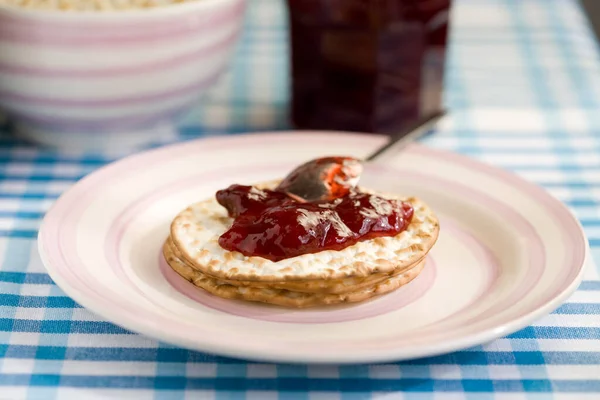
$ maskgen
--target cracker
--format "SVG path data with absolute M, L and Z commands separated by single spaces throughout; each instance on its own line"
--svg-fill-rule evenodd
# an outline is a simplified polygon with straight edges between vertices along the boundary
M 404 272 L 415 265 L 411 265 L 395 269 L 388 273 L 379 273 L 373 274 L 367 277 L 353 277 L 340 279 L 326 280 L 316 280 L 280 282 L 269 282 L 247 281 L 220 279 L 223 282 L 235 286 L 251 286 L 259 288 L 267 288 L 282 289 L 307 293 L 321 293 L 340 294 L 354 291 L 371 286 L 388 278 Z M 169 247 L 171 251 L 181 262 L 194 270 L 194 266 L 186 263 L 169 236 L 165 245 Z M 210 277 L 217 279 L 219 278 L 204 274 Z
M 381 237 L 356 243 L 339 251 L 327 250 L 312 254 L 307 254 L 274 262 L 260 257 L 248 257 L 238 252 L 225 250 L 218 243 L 218 239 L 232 225 L 232 219 L 228 217 L 227 212 L 213 197 L 192 205 L 176 216 L 171 225 L 171 238 L 186 264 L 207 275 L 229 281 L 284 282 L 318 280 L 333 280 L 349 278 L 366 278 L 374 274 L 389 274 L 396 270 L 409 267 L 424 258 L 436 241 L 439 233 L 439 222 L 432 210 L 422 201 L 414 197 L 401 199 L 412 204 L 414 208 L 413 220 L 405 231 L 393 237 Z M 260 185 L 267 188 L 276 187 L 276 181 Z M 399 198 L 393 195 L 384 195 L 389 198 Z
M 338 294 L 325 294 L 305 293 L 279 289 L 234 286 L 208 276 L 190 267 L 176 256 L 166 242 L 163 248 L 166 261 L 178 274 L 198 287 L 216 296 L 228 299 L 265 303 L 284 307 L 305 308 L 318 306 L 360 302 L 391 292 L 408 283 L 418 276 L 426 264 L 424 259 L 408 270 L 400 274 L 388 278 L 372 286 L 348 293 Z

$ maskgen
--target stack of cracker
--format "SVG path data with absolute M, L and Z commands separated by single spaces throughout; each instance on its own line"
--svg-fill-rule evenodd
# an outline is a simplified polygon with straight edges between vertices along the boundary
M 394 291 L 417 277 L 424 267 L 426 256 L 437 239 L 439 228 L 438 221 L 433 212 L 422 202 L 414 197 L 403 200 L 412 204 L 414 213 L 411 223 L 406 230 L 395 236 L 383 237 L 362 241 L 338 251 L 326 250 L 316 253 L 303 255 L 274 262 L 260 257 L 250 257 L 223 249 L 218 242 L 219 237 L 230 228 L 233 220 L 226 211 L 214 198 L 194 204 L 176 216 L 171 225 L 170 235 L 164 244 L 163 253 L 170 267 L 201 290 L 205 290 L 216 296 L 231 299 L 267 303 L 280 306 L 300 308 L 359 302 Z

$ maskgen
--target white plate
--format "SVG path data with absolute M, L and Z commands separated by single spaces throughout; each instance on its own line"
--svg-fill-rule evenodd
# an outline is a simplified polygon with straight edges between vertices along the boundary
M 453 154 L 415 146 L 382 165 L 369 165 L 361 185 L 422 198 L 437 212 L 441 222 L 440 237 L 421 276 L 392 294 L 358 305 L 300 311 L 221 299 L 197 289 L 161 264 L 160 250 L 172 218 L 190 203 L 215 195 L 215 191 L 234 183 L 248 183 L 281 177 L 300 162 L 318 156 L 336 154 L 364 156 L 383 142 L 383 137 L 369 135 L 295 132 L 205 139 L 171 146 L 129 157 L 91 174 L 65 193 L 45 217 L 39 236 L 39 248 L 44 264 L 57 284 L 76 301 L 101 316 L 125 328 L 187 348 L 236 357 L 281 362 L 341 363 L 390 361 L 433 355 L 473 346 L 516 331 L 559 306 L 580 283 L 588 245 L 579 223 L 561 203 L 539 188 L 501 170 Z

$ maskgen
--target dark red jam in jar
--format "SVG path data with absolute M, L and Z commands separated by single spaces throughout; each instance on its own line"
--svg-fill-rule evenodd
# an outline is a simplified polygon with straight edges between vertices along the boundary
M 410 204 L 397 200 L 389 200 L 378 196 L 356 191 L 330 202 L 314 203 L 303 203 L 295 201 L 283 193 L 270 190 L 260 190 L 251 186 L 233 185 L 228 188 L 217 192 L 217 201 L 228 210 L 229 216 L 235 218 L 232 227 L 219 238 L 219 244 L 226 250 L 237 251 L 247 256 L 256 256 L 275 261 L 325 250 L 341 250 L 358 242 L 383 236 L 395 236 L 406 229 L 413 217 L 413 209 Z
M 390 133 L 397 132 L 405 125 L 441 109 L 450 0 L 287 0 L 290 24 L 292 79 L 292 118 L 295 126 L 302 129 L 326 129 Z

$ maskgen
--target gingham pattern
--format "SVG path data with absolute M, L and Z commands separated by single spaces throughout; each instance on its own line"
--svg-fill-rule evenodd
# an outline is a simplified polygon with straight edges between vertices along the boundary
M 395 399 L 600 399 L 600 283 L 597 269 L 587 269 L 584 283 L 566 304 L 528 328 L 484 346 L 434 358 L 385 365 L 357 366 L 294 366 L 246 363 L 179 349 L 125 331 L 90 314 L 64 295 L 44 272 L 35 247 L 36 230 L 44 213 L 56 197 L 79 178 L 118 155 L 58 154 L 25 145 L 4 134 L 0 137 L 0 399 L 106 398 L 131 399 L 235 398 L 262 399 L 376 398 Z M 586 228 L 595 260 L 600 262 L 600 66 L 598 49 L 575 0 L 457 0 L 454 11 L 451 55 L 448 70 L 447 101 L 454 115 L 427 143 L 431 146 L 454 150 L 514 171 L 543 186 L 571 206 Z M 285 16 L 280 0 L 251 0 L 245 34 L 232 68 L 203 104 L 182 123 L 181 139 L 208 134 L 286 127 L 287 75 Z

